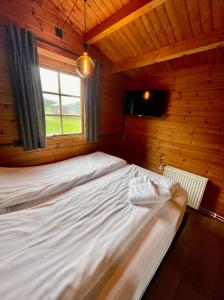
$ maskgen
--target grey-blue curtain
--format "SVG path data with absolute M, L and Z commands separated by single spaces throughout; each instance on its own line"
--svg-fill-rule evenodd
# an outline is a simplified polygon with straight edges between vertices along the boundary
M 44 105 L 41 84 L 37 48 L 33 34 L 25 29 L 16 26 L 10 23 L 6 30 L 6 39 L 8 56 L 13 89 L 16 105 L 17 118 L 19 122 L 22 139 L 23 149 L 26 150 L 32 150 L 45 147 L 45 140 L 46 136 L 45 121 Z
M 91 143 L 97 142 L 98 141 L 99 133 L 99 117 L 100 111 L 99 107 L 100 99 L 99 101 L 100 93 L 100 63 L 97 59 L 93 62 L 95 63 L 95 67 L 93 73 L 89 78 L 85 79 L 84 80 L 84 93 L 85 115 L 85 136 L 86 142 Z

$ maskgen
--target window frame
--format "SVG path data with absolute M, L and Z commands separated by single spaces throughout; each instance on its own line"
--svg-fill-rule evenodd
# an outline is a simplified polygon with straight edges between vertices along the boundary
M 60 114 L 49 114 L 45 113 L 45 116 L 55 116 L 60 117 L 61 129 L 61 133 L 57 134 L 47 134 L 46 132 L 46 138 L 58 137 L 63 136 L 61 137 L 70 136 L 84 136 L 84 111 L 83 90 L 83 80 L 77 75 L 73 73 L 62 70 L 56 67 L 41 64 L 40 63 L 39 68 L 43 68 L 47 70 L 53 71 L 57 73 L 58 87 L 58 93 L 50 92 L 46 91 L 42 89 L 42 95 L 45 94 L 54 95 L 59 97 Z M 63 115 L 62 112 L 62 101 L 61 99 L 63 96 L 80 99 L 80 107 L 81 127 L 81 132 L 75 133 L 64 133 L 63 130 L 63 116 L 69 116 L 74 117 L 74 115 L 68 115 L 70 114 Z M 63 74 L 67 75 L 71 75 L 80 79 L 80 96 L 76 96 L 67 94 L 61 93 L 61 86 L 60 73 Z

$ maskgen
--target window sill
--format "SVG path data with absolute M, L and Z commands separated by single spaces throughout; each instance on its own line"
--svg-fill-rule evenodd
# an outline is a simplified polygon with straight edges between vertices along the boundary
M 69 133 L 67 134 L 59 134 L 47 135 L 46 138 L 51 138 L 64 137 L 73 136 L 77 136 L 81 137 L 85 135 L 82 133 Z
M 73 140 L 74 141 L 80 142 L 84 142 L 85 140 L 84 134 L 66 134 L 62 135 L 54 135 L 48 136 L 46 137 L 47 141 L 51 142 L 52 141 L 53 143 L 58 141 L 59 142 L 64 140 L 65 141 Z

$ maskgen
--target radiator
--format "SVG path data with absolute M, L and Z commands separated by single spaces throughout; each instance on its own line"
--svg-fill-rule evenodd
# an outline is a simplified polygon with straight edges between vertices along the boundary
M 207 184 L 208 179 L 194 174 L 189 172 L 184 171 L 170 166 L 165 166 L 164 170 L 163 175 L 178 182 L 187 192 L 188 194 L 188 205 L 193 208 L 198 210 Z

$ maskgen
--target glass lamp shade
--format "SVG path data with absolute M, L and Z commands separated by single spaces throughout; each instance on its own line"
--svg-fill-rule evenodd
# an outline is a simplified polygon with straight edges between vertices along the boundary
M 89 56 L 87 52 L 84 52 L 76 61 L 76 70 L 79 76 L 83 78 L 88 78 L 92 73 L 94 69 L 95 65 L 93 61 L 90 56 Z

